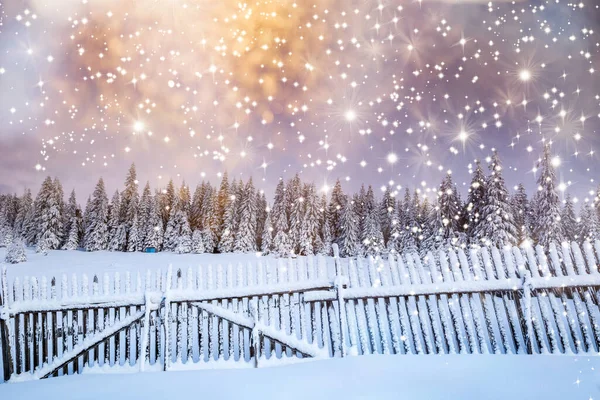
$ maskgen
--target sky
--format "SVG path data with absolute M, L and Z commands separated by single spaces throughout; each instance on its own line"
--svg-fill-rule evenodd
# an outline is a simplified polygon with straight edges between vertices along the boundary
M 562 0 L 525 2 L 338 0 L 289 1 L 189 0 L 12 0 L 0 5 L 0 191 L 21 193 L 26 186 L 36 190 L 47 175 L 60 177 L 66 192 L 75 187 L 80 197 L 89 195 L 101 175 L 109 192 L 122 187 L 128 166 L 135 162 L 141 184 L 148 180 L 154 189 L 166 186 L 169 179 L 194 186 L 204 179 L 217 183 L 225 170 L 231 178 L 253 179 L 257 187 L 271 193 L 280 177 L 289 178 L 296 173 L 325 191 L 341 178 L 345 190 L 355 190 L 362 185 L 420 188 L 424 194 L 432 193 L 449 170 L 465 194 L 476 159 L 485 164 L 495 149 L 500 153 L 508 186 L 524 183 L 531 194 L 536 188 L 536 163 L 545 144 L 550 142 L 562 194 L 571 194 L 581 202 L 591 199 L 598 183 L 600 132 L 600 12 L 598 2 L 570 3 Z

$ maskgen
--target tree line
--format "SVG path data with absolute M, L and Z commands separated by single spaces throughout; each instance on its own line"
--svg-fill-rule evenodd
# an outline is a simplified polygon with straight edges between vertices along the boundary
M 418 191 L 406 189 L 402 193 L 388 186 L 379 200 L 371 186 L 361 188 L 357 193 L 345 194 L 338 179 L 329 196 L 319 193 L 314 183 L 302 182 L 298 174 L 288 181 L 278 180 L 272 204 L 268 203 L 264 193 L 256 189 L 251 178 L 245 182 L 235 179 L 230 183 L 226 172 L 218 188 L 205 181 L 196 187 L 193 195 L 185 182 L 178 190 L 171 180 L 165 189 L 153 191 L 147 182 L 140 197 L 135 165 L 130 166 L 122 192 L 116 191 L 109 202 L 103 179 L 99 180 L 84 209 L 77 202 L 74 190 L 66 201 L 59 178 L 46 177 L 35 199 L 29 189 L 22 195 L 0 195 L 0 244 L 7 245 L 18 240 L 42 252 L 57 249 L 96 251 L 102 250 L 136 252 L 150 249 L 180 253 L 258 252 L 280 256 L 320 254 L 331 255 L 333 243 L 337 243 L 342 256 L 380 255 L 389 252 L 417 251 L 423 254 L 442 247 L 493 246 L 520 245 L 527 242 L 547 246 L 552 242 L 593 240 L 600 237 L 600 208 L 598 200 L 582 205 L 578 217 L 570 195 L 561 201 L 549 146 L 546 146 L 538 164 L 537 190 L 530 200 L 522 184 L 511 194 L 505 184 L 500 156 L 495 152 L 489 160 L 487 175 L 479 161 L 471 172 L 472 178 L 465 202 L 449 173 L 442 181 L 432 202 Z

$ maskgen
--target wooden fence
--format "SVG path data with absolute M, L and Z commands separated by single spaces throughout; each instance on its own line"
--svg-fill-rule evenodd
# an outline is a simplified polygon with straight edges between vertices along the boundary
M 260 367 L 317 358 L 370 354 L 461 354 L 484 353 L 511 354 L 598 354 L 600 343 L 600 242 L 554 246 L 546 253 L 540 248 L 479 249 L 466 251 L 441 251 L 421 259 L 415 254 L 391 255 L 383 259 L 349 259 L 314 257 L 276 260 L 249 256 L 246 263 L 200 266 L 183 270 L 168 269 L 133 275 L 127 272 L 89 276 L 85 274 L 59 277 L 24 277 L 8 282 L 5 268 L 1 277 L 0 318 L 0 380 L 18 381 L 107 369 L 168 370 L 207 368 Z

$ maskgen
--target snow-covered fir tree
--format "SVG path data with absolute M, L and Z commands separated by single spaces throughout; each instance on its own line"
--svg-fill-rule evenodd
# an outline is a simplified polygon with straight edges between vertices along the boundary
M 221 235 L 223 231 L 223 226 L 225 218 L 225 214 L 228 203 L 229 205 L 230 198 L 228 178 L 227 172 L 223 173 L 221 182 L 217 194 L 217 198 L 215 206 L 215 230 L 217 237 L 217 242 L 221 241 Z
M 196 230 L 201 230 L 202 228 L 204 196 L 207 187 L 207 183 L 203 181 L 200 185 L 197 185 L 192 198 L 192 202 L 189 213 L 190 225 L 191 229 Z
M 15 264 L 27 261 L 27 258 L 24 244 L 22 238 L 14 238 L 8 246 L 4 261 L 5 262 L 11 264 Z
M 379 213 L 380 223 L 383 235 L 384 243 L 387 244 L 390 238 L 391 233 L 393 224 L 392 222 L 396 215 L 396 207 L 397 203 L 394 194 L 391 189 L 390 186 L 386 186 L 384 192 L 383 197 L 380 203 Z
M 28 228 L 27 223 L 28 218 L 33 209 L 33 202 L 31 190 L 26 189 L 24 194 L 19 200 L 18 205 L 18 209 L 17 214 L 15 218 L 14 228 L 13 230 L 15 238 L 19 238 L 23 239 L 27 236 L 27 232 Z
M 121 196 L 117 189 L 114 194 L 108 209 L 108 220 L 107 224 L 108 232 L 108 250 L 113 251 L 125 251 L 126 247 L 126 226 L 120 222 L 121 204 Z
M 215 192 L 213 188 L 209 186 L 202 196 L 204 196 L 202 204 L 202 218 L 200 226 L 202 234 L 204 251 L 207 252 L 212 253 L 218 244 L 217 225 L 218 222 L 215 210 L 217 203 L 218 196 Z
M 75 250 L 79 247 L 80 239 L 81 241 L 80 232 L 82 231 L 81 224 L 81 215 L 76 198 L 75 190 L 72 190 L 67 204 L 65 208 L 65 234 L 64 232 L 65 241 L 62 248 L 66 250 Z
M 36 242 L 42 251 L 47 250 L 58 249 L 62 241 L 63 229 L 63 217 L 61 213 L 61 205 L 58 198 L 60 189 L 56 186 L 54 181 L 48 176 L 44 181 L 34 203 L 35 210 L 36 238 Z
M 502 166 L 497 152 L 494 152 L 490 165 L 490 174 L 487 178 L 484 186 L 483 197 L 483 204 L 480 208 L 480 218 L 473 232 L 474 237 L 480 240 L 479 244 L 501 248 L 505 246 L 516 244 L 517 229 L 514 222 L 509 194 L 505 184 L 502 172 Z M 472 241 L 472 243 L 477 244 L 477 242 Z
M 171 210 L 174 206 L 176 201 L 176 193 L 174 184 L 172 180 L 170 180 L 166 188 L 160 193 L 159 200 L 162 222 L 163 220 L 163 230 L 165 229 L 169 219 Z
M 143 190 L 142 195 L 140 199 L 138 211 L 138 224 L 139 250 L 143 252 L 146 247 L 146 236 L 148 233 L 148 226 L 150 226 L 150 216 L 153 210 L 154 206 L 153 201 L 153 197 L 149 182 L 147 182 Z
M 316 249 L 317 253 L 326 256 L 332 255 L 333 234 L 333 230 L 330 211 L 327 202 L 327 198 L 324 193 L 321 199 L 321 205 L 320 209 L 321 215 L 320 227 L 321 243 L 321 248 Z
M 281 257 L 289 256 L 292 252 L 292 244 L 290 243 L 290 239 L 288 235 L 288 221 L 286 211 L 286 203 L 287 205 L 286 193 L 282 179 L 280 179 L 275 191 L 273 208 L 271 212 L 273 220 L 274 230 L 272 248 L 272 253 Z
M 160 194 L 157 194 L 150 198 L 148 222 L 144 227 L 145 230 L 143 250 L 153 248 L 158 251 L 162 249 L 163 235 L 162 214 L 160 200 Z
M 579 233 L 577 218 L 573 202 L 571 198 L 570 194 L 568 194 L 564 202 L 561 214 L 561 223 L 565 240 L 569 241 L 569 242 L 578 240 L 580 236 L 580 231 Z
M 88 214 L 88 218 L 84 240 L 84 246 L 86 251 L 92 251 L 105 250 L 108 245 L 108 229 L 107 225 L 108 215 L 108 199 L 106 193 L 103 179 L 101 177 L 95 188 L 89 205 Z
M 560 200 L 556 188 L 556 173 L 552 157 L 550 151 L 550 146 L 545 144 L 543 155 L 537 167 L 539 174 L 537 181 L 538 186 L 538 190 L 534 198 L 533 214 L 532 218 L 533 228 L 533 236 L 537 243 L 546 249 L 551 242 L 562 243 L 564 237 L 560 220 Z
M 468 196 L 463 213 L 462 224 L 462 229 L 465 230 L 472 243 L 479 244 L 481 238 L 477 237 L 477 233 L 480 232 L 479 224 L 481 220 L 482 210 L 485 204 L 486 177 L 479 160 L 477 160 L 475 169 L 472 173 L 472 177 L 468 192 Z
M 365 196 L 363 207 L 364 219 L 362 226 L 361 237 L 362 251 L 364 255 L 371 256 L 378 256 L 385 248 L 383 235 L 380 223 L 380 211 L 376 203 L 373 190 L 371 186 L 369 186 Z
M 191 238 L 192 234 L 189 223 L 186 211 L 185 198 L 185 191 L 180 189 L 180 194 L 183 194 L 183 202 L 179 195 L 171 211 L 171 215 L 164 234 L 163 246 L 165 250 L 181 253 L 187 253 L 191 252 Z
M 461 217 L 461 204 L 454 184 L 450 173 L 448 173 L 442 182 L 438 191 L 437 204 L 430 214 L 427 222 L 425 222 L 429 231 L 423 240 L 421 252 L 433 251 L 441 247 L 461 245 L 461 229 L 460 225 Z
M 139 199 L 137 175 L 135 165 L 132 164 L 127 174 L 125 182 L 125 188 L 121 194 L 121 198 L 119 218 L 120 225 L 123 225 L 126 233 L 126 240 L 125 247 L 127 251 L 134 251 L 138 246 L 139 237 L 135 236 L 132 236 L 132 233 L 137 234 L 137 227 L 135 227 L 135 222 L 137 218 L 139 203 Z
M 264 230 L 264 225 L 266 221 L 267 213 L 267 204 L 266 197 L 264 191 L 256 191 L 256 206 L 257 210 L 256 227 L 256 232 L 255 236 L 257 250 L 262 248 L 262 234 Z
M 398 217 L 400 221 L 401 229 L 399 240 L 399 244 L 397 250 L 400 252 L 413 252 L 417 251 L 417 235 L 419 228 L 417 218 L 419 211 L 419 199 L 416 191 L 412 197 L 410 191 L 406 188 L 404 197 L 402 201 L 402 213 L 398 214 Z
M 580 212 L 580 222 L 578 228 L 579 232 L 581 236 L 581 240 L 585 240 L 594 241 L 600 238 L 600 225 L 598 215 L 593 205 L 594 204 L 586 203 L 582 208 Z
M 240 200 L 239 213 L 239 223 L 234 246 L 234 251 L 239 252 L 254 252 L 257 250 L 256 245 L 256 221 L 257 215 L 256 196 L 252 178 L 250 178 L 245 186 Z
M 346 202 L 347 198 L 342 189 L 340 180 L 338 179 L 335 184 L 332 190 L 331 195 L 330 201 L 328 206 L 333 238 L 334 243 L 339 243 L 339 238 L 341 237 L 340 224 L 341 215 Z
M 273 234 L 274 229 L 272 224 L 271 217 L 271 212 L 267 212 L 266 218 L 264 223 L 260 249 L 263 254 L 266 255 L 270 253 L 272 248 Z
M 191 242 L 191 253 L 200 254 L 205 253 L 204 241 L 202 232 L 198 229 L 197 229 L 193 231 Z
M 237 216 L 237 205 L 239 201 L 239 197 L 235 193 L 237 190 L 237 182 L 234 180 L 231 185 L 229 197 L 225 206 L 224 222 L 218 247 L 219 252 L 223 253 L 232 252 L 234 248 L 236 232 L 237 230 L 236 220 Z
M 531 211 L 529 202 L 525 188 L 523 184 L 519 184 L 516 191 L 511 200 L 511 210 L 517 231 L 516 236 L 516 244 L 520 245 L 531 239 L 532 236 L 531 231 Z
M 289 181 L 286 188 L 287 213 L 289 217 L 289 227 L 288 234 L 290 242 L 292 246 L 292 250 L 296 255 L 300 250 L 300 238 L 303 222 L 303 218 L 305 211 L 305 204 L 302 191 L 301 182 L 299 176 L 296 174 L 294 178 Z
M 304 203 L 305 213 L 302 219 L 303 223 L 301 228 L 299 248 L 301 255 L 312 255 L 319 251 L 323 245 L 319 230 L 320 226 L 321 214 L 319 201 L 314 184 L 305 185 L 303 199 L 304 197 Z
M 360 224 L 356 210 L 356 206 L 359 200 L 357 195 L 350 201 L 346 201 L 339 221 L 340 229 L 340 237 L 338 243 L 341 256 L 346 257 L 356 256 L 361 248 L 360 241 Z

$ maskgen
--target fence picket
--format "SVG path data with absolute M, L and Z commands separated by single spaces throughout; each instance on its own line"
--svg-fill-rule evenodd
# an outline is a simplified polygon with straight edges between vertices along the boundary
M 462 319 L 465 325 L 465 332 L 466 332 L 469 344 L 469 353 L 480 353 L 481 351 L 479 347 L 478 339 L 473 318 L 470 317 L 475 314 L 471 311 L 471 306 L 468 294 L 459 294 L 459 301 L 457 305 L 457 312 L 459 309 L 462 314 Z M 455 282 L 461 282 L 464 280 L 463 276 L 463 272 L 461 268 L 458 259 L 454 250 L 450 249 L 448 252 L 450 268 Z
M 502 342 L 502 338 L 499 327 L 500 323 L 496 314 L 496 310 L 490 293 L 483 293 L 483 304 L 484 318 L 481 323 L 487 325 L 487 330 L 484 326 L 484 332 L 488 334 L 485 336 L 487 341 L 491 346 L 491 350 L 496 354 L 504 354 L 506 351 Z M 471 250 L 471 262 L 473 269 L 473 274 L 476 281 L 481 281 L 485 280 L 483 272 L 489 273 L 487 280 L 495 280 L 495 275 L 491 270 L 489 255 L 485 247 L 479 251 L 475 250 Z M 482 300 L 480 295 L 479 299 L 472 296 L 478 303 L 480 309 Z M 482 270 L 479 258 L 481 254 L 484 267 Z M 484 257 L 484 252 L 488 256 Z
M 440 354 L 438 353 L 446 354 L 449 352 L 442 325 L 441 316 L 438 305 L 438 300 L 436 294 L 427 296 L 428 311 L 428 316 L 430 320 L 433 331 L 435 347 L 434 348 L 434 354 Z M 436 270 L 435 262 L 425 264 L 429 267 L 430 271 L 426 271 L 417 253 L 413 255 L 414 262 L 416 267 L 419 272 L 419 279 L 422 284 L 432 284 L 432 270 Z
M 511 329 L 506 308 L 505 293 L 495 293 L 493 296 L 493 300 L 496 316 L 498 320 L 498 326 L 500 330 L 500 339 L 503 347 L 502 350 L 503 354 L 516 354 L 516 348 Z M 487 248 L 483 248 L 481 253 L 486 271 L 487 279 L 491 277 L 498 280 L 502 280 L 506 279 L 505 271 L 502 265 L 501 256 L 497 248 L 491 248 L 491 257 Z

